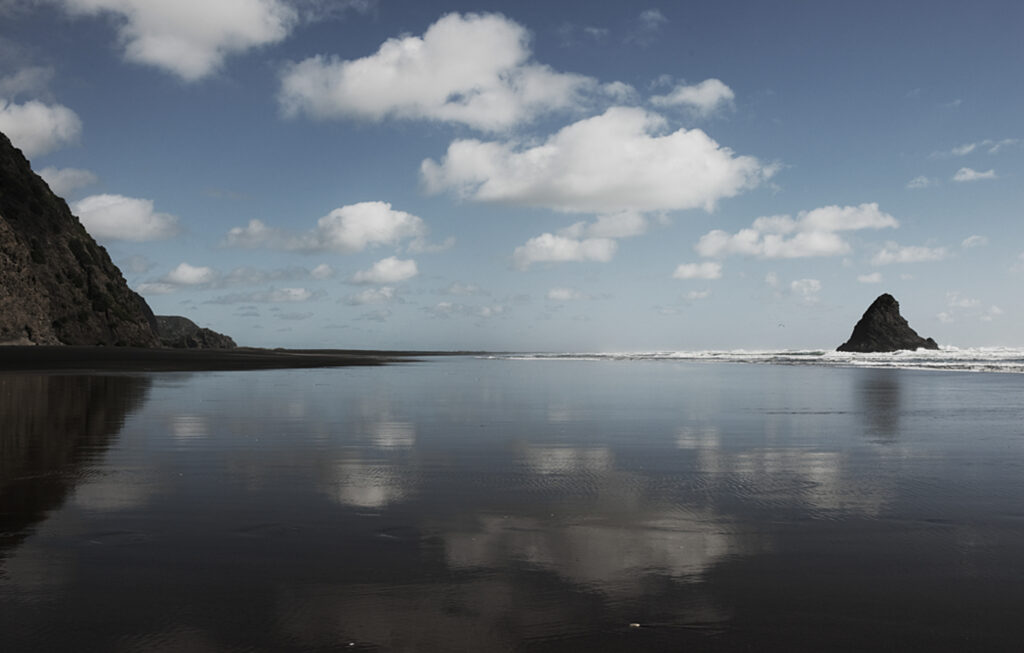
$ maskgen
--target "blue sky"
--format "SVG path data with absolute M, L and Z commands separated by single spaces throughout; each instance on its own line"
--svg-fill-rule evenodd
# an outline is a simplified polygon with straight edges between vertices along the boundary
M 890 291 L 920 334 L 955 346 L 1024 345 L 1019 326 L 1024 320 L 1024 183 L 1024 5 L 1018 2 L 650 2 L 446 2 L 287 0 L 0 0 L 0 125 L 76 213 L 158 314 L 180 314 L 256 346 L 624 351 L 835 347 L 875 296 Z

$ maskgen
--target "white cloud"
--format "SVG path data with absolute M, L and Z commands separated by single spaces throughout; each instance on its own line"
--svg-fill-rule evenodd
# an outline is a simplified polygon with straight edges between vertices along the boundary
M 352 305 L 361 305 L 387 303 L 390 302 L 396 298 L 396 292 L 394 287 L 385 286 L 374 288 L 368 288 L 362 291 L 348 296 L 345 300 L 346 303 Z
M 414 277 L 419 273 L 415 260 L 410 259 L 404 260 L 392 256 L 378 261 L 369 269 L 356 272 L 352 278 L 352 283 L 363 284 L 392 284 L 407 280 Z
M 721 278 L 722 272 L 722 265 L 717 262 L 704 262 L 700 263 L 694 263 L 680 264 L 673 273 L 673 278 L 680 279 L 700 279 L 711 280 Z
M 648 46 L 656 40 L 656 36 L 663 24 L 669 21 L 659 9 L 649 9 L 641 12 L 633 22 L 633 26 L 624 39 L 626 43 L 635 43 L 642 46 Z
M 980 306 L 981 302 L 979 300 L 969 297 L 967 297 L 956 291 L 946 292 L 947 305 L 952 308 L 972 308 Z
M 642 214 L 634 211 L 622 211 L 617 213 L 599 216 L 595 221 L 588 223 L 581 221 L 559 231 L 559 235 L 571 238 L 623 238 L 645 234 L 648 226 L 647 218 Z
M 979 145 L 979 143 L 969 143 L 954 148 L 950 151 L 950 155 L 955 156 L 962 156 L 970 153 L 974 151 Z
M 722 106 L 728 106 L 734 100 L 735 95 L 731 88 L 718 79 L 710 78 L 697 84 L 691 85 L 679 84 L 668 94 L 654 96 L 650 98 L 651 103 L 658 107 L 675 106 L 681 106 L 689 108 L 703 116 L 709 116 Z
M 64 197 L 75 190 L 94 184 L 98 181 L 97 176 L 88 170 L 73 168 L 64 168 L 60 169 L 50 166 L 42 169 L 38 173 L 46 182 L 55 195 Z
M 988 154 L 996 154 L 1003 149 L 1021 144 L 1021 139 L 1010 138 L 1000 140 L 988 139 L 964 144 L 954 147 L 950 150 L 946 151 L 933 153 L 932 157 L 943 158 L 948 158 L 968 155 L 981 149 L 986 149 Z
M 929 187 L 934 185 L 938 182 L 925 176 L 917 176 L 911 180 L 906 184 L 906 188 L 911 189 L 920 189 Z
M 954 317 L 951 313 L 947 312 L 939 312 L 936 316 L 940 323 L 946 324 L 954 322 Z
M 102 194 L 87 197 L 72 204 L 72 212 L 77 215 L 89 233 L 95 238 L 103 240 L 149 241 L 169 238 L 179 233 L 178 220 L 174 215 L 155 212 L 152 200 L 109 194 Z
M 687 293 L 686 298 L 689 301 L 695 301 L 705 299 L 712 294 L 710 290 L 705 289 L 699 291 L 695 290 Z
M 286 115 L 306 114 L 314 118 L 419 119 L 458 123 L 482 130 L 503 130 L 532 119 L 545 112 L 576 107 L 582 100 L 582 94 L 601 92 L 593 78 L 559 72 L 530 61 L 529 34 L 524 27 L 499 14 L 448 14 L 433 23 L 422 36 L 407 35 L 385 41 L 375 54 L 352 61 L 318 55 L 288 67 L 282 77 L 279 99 Z
M 751 227 L 732 234 L 719 230 L 714 230 L 701 237 L 695 248 L 702 257 L 721 257 L 733 254 L 749 255 L 764 258 L 798 258 L 846 254 L 851 248 L 836 232 L 869 229 L 896 228 L 900 223 L 890 215 L 879 210 L 877 203 L 866 203 L 858 206 L 828 206 L 802 212 L 794 219 L 787 215 L 769 216 L 756 219 Z
M 534 263 L 547 262 L 579 262 L 586 261 L 607 262 L 611 260 L 617 250 L 617 242 L 607 238 L 576 239 L 549 233 L 545 233 L 528 241 L 514 250 L 513 258 L 517 267 L 524 270 Z
M 861 275 L 857 276 L 857 281 L 861 283 L 872 284 L 876 284 L 882 282 L 883 278 L 881 273 L 877 272 Z
M 791 292 L 800 297 L 803 302 L 812 303 L 818 301 L 818 293 L 823 289 L 820 280 L 806 278 L 793 281 L 790 285 Z
M 334 276 L 335 272 L 331 266 L 325 263 L 322 263 L 313 268 L 309 275 L 313 278 L 320 280 L 328 279 Z
M 0 131 L 7 135 L 13 144 L 24 152 L 26 157 L 30 158 L 48 153 L 61 146 L 75 141 L 80 136 L 82 125 L 80 119 L 74 111 L 60 104 L 48 104 L 35 100 L 28 101 L 22 104 L 17 104 L 0 98 Z
M 39 95 L 45 92 L 54 73 L 53 67 L 29 66 L 20 69 L 13 74 L 0 77 L 0 98 L 14 99 L 23 94 Z
M 175 268 L 166 275 L 165 282 L 170 284 L 195 286 L 210 283 L 216 278 L 217 274 L 212 268 L 204 266 L 193 266 L 186 262 L 182 262 Z
M 388 202 L 363 202 L 336 209 L 318 221 L 316 236 L 312 249 L 327 249 L 344 252 L 361 251 L 367 247 L 382 244 L 395 244 L 401 240 L 423 236 L 425 232 L 423 221 L 417 216 L 401 211 L 393 210 Z
M 298 14 L 287 4 L 278 0 L 175 0 L 169 3 L 150 0 L 62 0 L 65 10 L 74 15 L 94 15 L 108 13 L 117 17 L 119 41 L 124 45 L 124 56 L 128 61 L 155 66 L 172 73 L 187 81 L 196 81 L 217 71 L 227 56 L 280 41 L 286 37 L 298 20 Z
M 477 140 L 455 140 L 440 163 L 428 158 L 421 165 L 421 172 L 427 192 L 452 191 L 462 197 L 477 201 L 543 207 L 566 212 L 594 212 L 673 210 L 700 208 L 711 211 L 720 199 L 731 197 L 756 186 L 774 173 L 774 167 L 762 165 L 755 157 L 735 155 L 732 150 L 721 146 L 699 129 L 661 133 L 667 124 L 662 116 L 637 108 L 611 107 L 605 113 L 568 125 L 542 143 L 526 146 L 516 142 L 484 142 Z
M 777 274 L 773 272 L 768 272 L 765 277 L 765 283 L 770 287 L 774 288 L 778 288 L 780 283 L 779 279 Z
M 957 182 L 966 182 L 975 181 L 983 179 L 996 179 L 996 174 L 993 168 L 986 171 L 982 172 L 966 167 L 961 167 L 955 174 L 952 179 Z
M 909 263 L 926 262 L 943 260 L 948 255 L 944 247 L 932 248 L 924 246 L 901 246 L 893 242 L 888 242 L 872 259 L 871 264 L 876 265 L 885 265 L 895 263 Z
M 587 296 L 572 288 L 564 287 L 557 287 L 550 289 L 547 293 L 547 299 L 552 301 L 563 302 L 581 299 L 583 299 Z
M 1018 145 L 1022 143 L 1022 139 L 1010 138 L 997 141 L 989 141 L 984 144 L 986 145 L 990 145 L 988 152 L 990 154 L 996 154 L 1004 148 Z
M 960 245 L 964 248 L 972 248 L 986 246 L 989 242 L 987 237 L 980 235 L 972 235 L 965 239 Z
M 425 224 L 418 216 L 392 209 L 390 203 L 375 201 L 354 204 L 335 209 L 318 220 L 316 228 L 303 234 L 292 234 L 268 226 L 260 220 L 252 220 L 244 227 L 235 227 L 229 230 L 224 243 L 229 246 L 251 248 L 260 247 L 308 252 L 331 251 L 349 253 L 380 245 L 394 245 L 404 240 L 422 238 L 426 232 Z

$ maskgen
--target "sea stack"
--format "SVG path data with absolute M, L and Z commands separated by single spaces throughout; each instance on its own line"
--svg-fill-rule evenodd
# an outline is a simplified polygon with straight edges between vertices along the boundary
M 104 248 L 96 243 L 62 199 L 54 194 L 43 180 L 33 172 L 28 161 L 4 134 L 0 133 L 0 344 L 25 345 L 120 345 L 142 347 L 160 347 L 154 315 L 144 299 L 131 290 Z
M 855 326 L 849 340 L 838 347 L 836 351 L 869 353 L 876 352 L 890 352 L 900 350 L 915 350 L 920 348 L 935 350 L 940 348 L 932 338 L 923 338 L 910 327 L 906 319 L 901 316 L 898 301 L 891 295 L 887 293 L 878 297 L 870 306 Z

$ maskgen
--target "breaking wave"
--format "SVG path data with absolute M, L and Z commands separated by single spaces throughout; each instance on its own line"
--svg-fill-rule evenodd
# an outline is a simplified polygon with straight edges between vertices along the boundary
M 493 355 L 486 358 L 514 360 L 589 360 L 721 362 L 767 364 L 884 368 L 1013 373 L 1024 373 L 1024 349 L 1010 348 L 959 348 L 950 346 L 937 350 L 902 351 L 887 353 L 854 353 L 820 350 L 757 351 L 753 350 L 626 352 L 604 353 L 524 353 Z

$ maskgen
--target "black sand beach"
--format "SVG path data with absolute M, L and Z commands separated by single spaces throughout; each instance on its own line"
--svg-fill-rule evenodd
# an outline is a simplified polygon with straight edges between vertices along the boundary
M 297 350 L 246 348 L 227 350 L 189 350 L 162 348 L 46 346 L 13 346 L 0 349 L 0 371 L 123 371 L 127 372 L 210 371 L 313 368 L 378 365 L 395 362 L 410 361 L 418 352 L 367 351 L 351 350 Z

